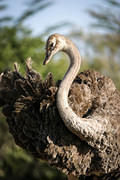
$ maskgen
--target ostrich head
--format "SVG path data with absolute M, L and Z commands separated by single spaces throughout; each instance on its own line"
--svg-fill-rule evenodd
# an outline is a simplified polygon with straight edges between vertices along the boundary
M 63 50 L 63 52 L 66 46 L 66 42 L 65 39 L 62 35 L 56 34 L 54 34 L 50 36 L 47 41 L 46 46 L 46 55 L 44 60 L 43 65 L 45 65 L 50 61 L 53 56 L 54 55 L 59 51 Z

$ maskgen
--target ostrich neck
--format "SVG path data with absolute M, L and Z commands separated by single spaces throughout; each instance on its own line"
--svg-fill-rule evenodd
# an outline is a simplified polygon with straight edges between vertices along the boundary
M 67 104 L 65 105 L 68 106 L 68 96 L 69 90 L 73 81 L 75 78 L 80 68 L 81 60 L 80 54 L 77 48 L 73 47 L 75 46 L 71 44 L 71 48 L 70 46 L 69 49 L 68 48 L 65 52 L 68 56 L 70 60 L 70 64 L 68 69 L 60 85 L 58 92 L 58 102 L 60 101 L 62 104 L 63 105 Z M 60 100 L 59 98 L 60 96 Z
M 107 120 L 104 122 L 100 122 L 100 120 L 98 117 L 95 119 L 88 119 L 79 117 L 75 114 L 71 108 L 68 103 L 68 95 L 70 87 L 80 68 L 81 60 L 80 54 L 78 50 L 72 43 L 73 42 L 69 42 L 67 48 L 64 50 L 63 51 L 69 56 L 70 64 L 68 69 L 59 87 L 57 95 L 57 107 L 60 115 L 66 126 L 72 133 L 76 134 L 79 138 L 83 139 L 89 144 L 93 147 L 95 143 L 92 141 L 101 141 L 102 133 L 107 130 L 106 129 Z

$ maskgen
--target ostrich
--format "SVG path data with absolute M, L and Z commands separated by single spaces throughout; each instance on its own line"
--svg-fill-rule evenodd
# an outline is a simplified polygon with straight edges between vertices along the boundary
M 63 120 L 66 126 L 71 132 L 75 134 L 80 138 L 81 138 L 94 147 L 93 140 L 94 138 L 94 141 L 98 141 L 98 148 L 100 148 L 101 141 L 106 141 L 107 144 L 107 142 L 103 135 L 105 133 L 103 132 L 111 131 L 112 128 L 108 121 L 106 117 L 105 117 L 101 122 L 100 117 L 95 118 L 97 117 L 82 118 L 76 115 L 71 108 L 68 103 L 68 96 L 69 90 L 73 81 L 75 78 L 80 68 L 81 60 L 80 54 L 78 50 L 74 44 L 69 40 L 61 35 L 57 34 L 55 34 L 50 36 L 47 42 L 46 47 L 46 55 L 45 59 L 43 63 L 44 65 L 48 63 L 54 54 L 55 54 L 59 51 L 63 51 L 64 52 L 69 56 L 70 64 L 70 65 L 59 87 L 57 94 L 57 107 L 62 120 Z M 113 90 L 114 92 L 114 88 L 113 86 Z
M 64 173 L 78 177 L 85 178 L 84 176 L 88 177 L 98 176 L 102 179 L 106 179 L 109 177 L 119 177 L 120 173 L 120 95 L 111 79 L 106 77 L 95 71 L 88 70 L 77 75 L 80 68 L 81 58 L 78 50 L 74 44 L 67 38 L 59 34 L 53 34 L 48 39 L 46 45 L 46 56 L 43 65 L 47 64 L 51 59 L 53 55 L 60 51 L 66 52 L 70 60 L 70 65 L 61 83 L 55 83 L 50 72 L 44 82 L 40 75 L 40 74 L 34 71 L 31 66 L 31 60 L 29 57 L 26 62 L 26 74 L 24 78 L 20 73 L 17 64 L 14 64 L 16 70 L 12 71 L 6 71 L 1 74 L 0 79 L 0 106 L 2 107 L 4 115 L 6 116 L 10 132 L 18 145 L 30 152 L 35 156 L 47 160 L 49 164 L 56 167 L 64 172 Z

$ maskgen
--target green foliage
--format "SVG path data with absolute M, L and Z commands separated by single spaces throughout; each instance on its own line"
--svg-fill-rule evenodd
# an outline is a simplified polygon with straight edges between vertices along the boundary
M 48 73 L 51 72 L 52 72 L 53 76 L 54 76 L 54 80 L 56 81 L 62 79 L 62 78 L 65 73 L 68 66 L 68 63 L 64 57 L 64 56 L 60 58 L 62 59 L 55 60 L 55 59 L 52 61 L 46 66 L 41 69 L 41 71 L 44 79 Z
M 38 159 L 34 159 L 33 156 L 30 155 L 19 148 L 13 145 L 12 149 L 8 149 L 8 150 L 0 163 L 0 179 L 3 180 L 9 179 L 10 180 L 27 180 L 25 179 L 34 180 L 56 180 L 57 178 L 63 180 L 65 179 L 65 176 L 59 172 L 52 168 L 47 165 L 46 162 L 42 161 Z
M 95 56 L 97 51 L 98 59 L 102 60 L 101 59 L 101 58 L 104 59 L 105 63 L 108 66 L 103 66 L 102 71 L 106 74 L 112 78 L 117 88 L 120 89 L 120 59 L 119 61 L 120 53 L 120 9 L 120 4 L 119 0 L 105 0 L 103 1 L 105 5 L 97 6 L 96 9 L 93 9 L 89 10 L 90 15 L 96 20 L 94 24 L 94 25 L 100 29 L 104 29 L 107 31 L 103 34 L 99 34 L 90 36 L 89 41 L 89 43 L 90 45 L 91 43 Z
M 110 31 L 114 33 L 119 33 L 120 35 L 120 17 L 119 19 L 120 15 L 120 1 L 118 0 L 103 0 L 103 3 L 101 7 L 100 5 L 95 8 L 97 9 L 93 9 L 89 10 L 90 15 L 95 19 L 96 19 L 96 23 L 94 23 L 94 26 L 97 27 L 107 29 L 107 31 Z M 103 5 L 104 3 L 104 7 Z
M 0 34 L 0 71 L 1 71 L 5 68 L 9 66 L 10 67 L 12 66 L 13 62 L 17 61 L 19 63 L 24 64 L 25 60 L 28 56 L 33 56 L 34 59 L 35 55 L 35 54 L 39 54 L 39 58 L 41 57 L 43 53 L 41 51 L 42 48 L 44 43 L 39 37 L 34 37 L 34 38 L 30 36 L 30 33 L 26 34 L 26 32 L 23 28 L 18 30 L 16 27 L 5 27 L 1 29 Z
M 80 31 L 82 30 L 75 30 L 71 33 L 72 37 L 77 38 L 77 43 L 79 38 L 81 43 L 84 45 L 84 54 L 83 67 L 85 63 L 85 67 L 99 71 L 103 74 L 104 74 L 110 77 L 114 82 L 117 88 L 120 90 L 120 59 L 119 61 L 120 55 L 120 8 L 120 4 L 119 0 L 102 0 L 103 3 L 98 3 L 98 5 L 96 0 L 96 6 L 88 11 L 95 21 L 92 27 L 96 27 L 101 31 L 102 29 L 102 33 L 97 32 L 95 33 L 86 33 Z
M 61 61 L 59 61 L 60 57 L 58 60 L 54 60 L 45 67 L 42 65 L 45 54 L 45 43 L 42 38 L 43 37 L 32 37 L 30 32 L 24 29 L 25 28 L 18 29 L 15 27 L 5 27 L 1 29 L 0 34 L 0 69 L 1 73 L 5 68 L 13 68 L 13 64 L 14 62 L 18 62 L 20 65 L 20 71 L 23 73 L 25 70 L 25 62 L 26 58 L 31 57 L 33 60 L 33 67 L 41 74 L 44 79 L 49 71 L 53 72 L 54 76 L 55 76 L 55 80 L 62 78 L 67 66 L 67 62 L 63 59 L 65 59 L 64 56 L 59 56 L 61 57 Z M 62 67 L 62 71 L 58 71 L 59 67 Z
M 32 16 L 38 12 L 43 10 L 49 6 L 53 4 L 53 2 L 49 0 L 43 0 L 45 1 L 41 0 L 30 0 L 28 4 L 27 2 L 27 10 L 25 10 L 23 14 L 18 18 L 16 22 L 18 23 L 18 24 L 23 22 L 24 21 L 28 18 Z

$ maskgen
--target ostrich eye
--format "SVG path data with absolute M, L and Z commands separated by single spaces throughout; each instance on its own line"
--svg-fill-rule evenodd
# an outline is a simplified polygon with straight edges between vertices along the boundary
M 50 48 L 53 48 L 54 47 L 54 43 L 53 42 L 50 44 Z
M 51 42 L 50 47 L 53 47 L 54 45 L 54 43 L 52 43 Z
M 55 44 L 56 43 L 52 42 L 50 44 L 50 49 L 53 50 L 55 46 Z

